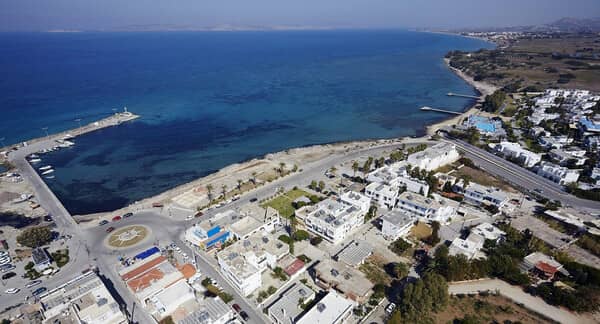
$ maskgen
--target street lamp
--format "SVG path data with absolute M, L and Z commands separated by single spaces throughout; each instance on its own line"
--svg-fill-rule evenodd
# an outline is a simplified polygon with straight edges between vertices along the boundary
M 46 135 L 47 138 L 49 136 L 48 131 L 48 127 L 43 127 L 42 130 L 44 130 Z
M 76 123 L 77 121 L 80 129 L 81 127 L 81 118 L 79 118 L 75 119 Z

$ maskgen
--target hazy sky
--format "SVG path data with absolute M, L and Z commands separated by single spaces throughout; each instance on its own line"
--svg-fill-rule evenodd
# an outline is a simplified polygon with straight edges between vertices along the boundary
M 280 25 L 340 26 L 351 27 L 478 27 L 540 24 L 564 17 L 600 17 L 600 0 L 389 0 L 178 0 L 0 0 L 0 31 L 21 30 L 76 29 L 89 30 L 123 28 L 134 25 L 175 25 L 201 27 L 220 25 L 261 25 L 265 26 Z

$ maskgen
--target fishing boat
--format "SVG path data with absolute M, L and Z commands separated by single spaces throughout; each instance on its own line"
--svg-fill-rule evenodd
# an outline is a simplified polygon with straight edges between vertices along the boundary
M 36 154 L 32 154 L 28 156 L 31 158 L 36 158 L 40 157 Z
M 48 165 L 42 167 L 40 167 L 39 170 L 42 171 L 48 170 L 52 168 L 52 166 Z
M 42 171 L 42 175 L 46 175 L 50 174 L 54 172 L 54 169 L 50 169 L 48 170 L 47 170 L 43 172 Z
M 43 178 L 48 179 L 53 179 L 56 177 L 53 175 L 49 175 L 51 176 L 46 176 Z
M 38 163 L 42 161 L 41 159 L 37 158 L 32 158 L 34 159 L 30 159 L 29 162 L 32 163 Z

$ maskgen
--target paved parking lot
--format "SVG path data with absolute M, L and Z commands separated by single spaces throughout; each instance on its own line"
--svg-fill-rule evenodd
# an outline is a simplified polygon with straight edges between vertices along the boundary
M 572 237 L 557 231 L 551 228 L 543 221 L 530 215 L 523 215 L 512 220 L 510 225 L 520 231 L 523 231 L 529 229 L 534 235 L 555 248 L 559 248 L 571 241 Z

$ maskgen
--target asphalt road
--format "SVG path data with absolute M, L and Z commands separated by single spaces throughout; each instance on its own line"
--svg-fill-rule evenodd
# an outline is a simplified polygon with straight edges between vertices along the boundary
M 597 213 L 600 211 L 600 202 L 582 199 L 565 192 L 562 186 L 536 174 L 511 162 L 479 148 L 460 140 L 454 139 L 447 139 L 447 141 L 454 143 L 461 152 L 478 166 L 487 172 L 516 186 L 530 191 L 539 190 L 543 190 L 540 195 L 552 200 L 558 200 L 565 206 L 571 206 L 574 208 Z

